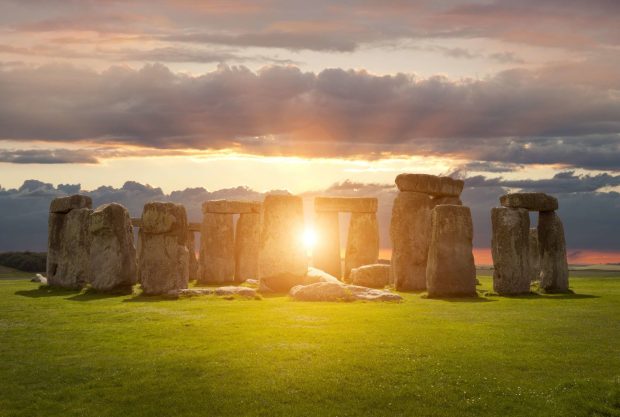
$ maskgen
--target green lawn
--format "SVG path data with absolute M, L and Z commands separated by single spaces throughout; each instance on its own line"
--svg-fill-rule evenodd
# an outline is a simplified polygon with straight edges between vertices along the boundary
M 27 280 L 0 280 L 0 416 L 54 416 L 315 416 L 620 416 L 620 278 L 574 278 L 571 282 L 575 295 L 551 295 L 514 298 L 482 297 L 476 300 L 430 300 L 419 294 L 405 294 L 405 303 L 307 303 L 290 301 L 287 297 L 267 297 L 261 300 L 227 300 L 210 297 L 174 300 L 128 296 L 117 297 L 42 289 Z M 490 278 L 481 276 L 482 290 L 490 290 Z

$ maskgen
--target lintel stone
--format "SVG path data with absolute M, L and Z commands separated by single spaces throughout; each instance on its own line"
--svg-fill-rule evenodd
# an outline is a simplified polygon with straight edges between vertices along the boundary
M 314 203 L 316 212 L 340 212 L 363 213 L 377 213 L 378 202 L 377 198 L 344 197 L 316 197 Z
M 260 213 L 261 206 L 261 202 L 251 201 L 227 200 L 212 200 L 203 203 L 202 208 L 203 213 L 233 214 L 256 213 Z

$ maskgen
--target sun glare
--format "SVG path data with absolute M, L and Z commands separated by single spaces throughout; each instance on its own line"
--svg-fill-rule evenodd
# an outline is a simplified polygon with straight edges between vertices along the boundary
M 317 239 L 317 235 L 315 231 L 315 230 L 308 228 L 304 230 L 302 238 L 305 247 L 308 252 L 311 252 L 315 245 L 316 245 Z

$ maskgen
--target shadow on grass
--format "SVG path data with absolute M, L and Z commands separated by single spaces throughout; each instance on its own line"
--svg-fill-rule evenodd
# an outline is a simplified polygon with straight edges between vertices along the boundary
M 578 294 L 571 291 L 566 293 L 545 293 L 531 292 L 526 294 L 512 295 L 502 295 L 495 293 L 488 292 L 486 296 L 514 299 L 542 300 L 548 300 L 571 299 L 584 299 L 601 298 L 597 295 L 585 294 Z
M 130 295 L 132 293 L 131 289 L 124 291 L 117 291 L 108 293 L 102 292 L 89 288 L 82 292 L 71 297 L 68 297 L 67 300 L 83 302 L 94 301 L 103 299 L 114 298 L 122 296 Z
M 430 300 L 434 300 L 450 302 L 457 303 L 482 303 L 499 301 L 495 299 L 490 299 L 483 296 L 475 296 L 453 297 L 434 297 L 422 296 L 422 298 Z
M 174 301 L 180 298 L 176 297 L 157 295 L 149 295 L 139 294 L 129 298 L 123 299 L 122 303 L 123 302 L 139 302 L 146 303 L 151 302 Z
M 15 292 L 15 296 L 16 295 L 33 298 L 52 297 L 59 297 L 66 296 L 74 294 L 79 294 L 79 290 L 71 290 L 51 287 L 46 285 L 42 285 L 37 288 L 30 290 L 20 290 Z

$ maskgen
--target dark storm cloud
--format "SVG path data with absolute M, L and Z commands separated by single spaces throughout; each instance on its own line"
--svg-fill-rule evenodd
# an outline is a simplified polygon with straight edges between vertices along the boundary
M 0 102 L 0 140 L 87 141 L 102 144 L 128 144 L 152 148 L 230 149 L 257 154 L 339 157 L 358 156 L 369 158 L 381 153 L 441 155 L 483 161 L 524 164 L 555 164 L 596 169 L 616 170 L 620 168 L 620 97 L 601 88 L 550 84 L 546 76 L 532 71 L 507 71 L 483 80 L 452 81 L 444 77 L 418 78 L 408 75 L 376 76 L 365 72 L 328 69 L 318 73 L 304 72 L 294 66 L 272 66 L 255 73 L 244 67 L 220 66 L 218 70 L 199 76 L 177 74 L 160 64 L 148 65 L 137 71 L 124 67 L 113 67 L 101 73 L 64 65 L 0 70 L 0 85 L 7 99 Z

